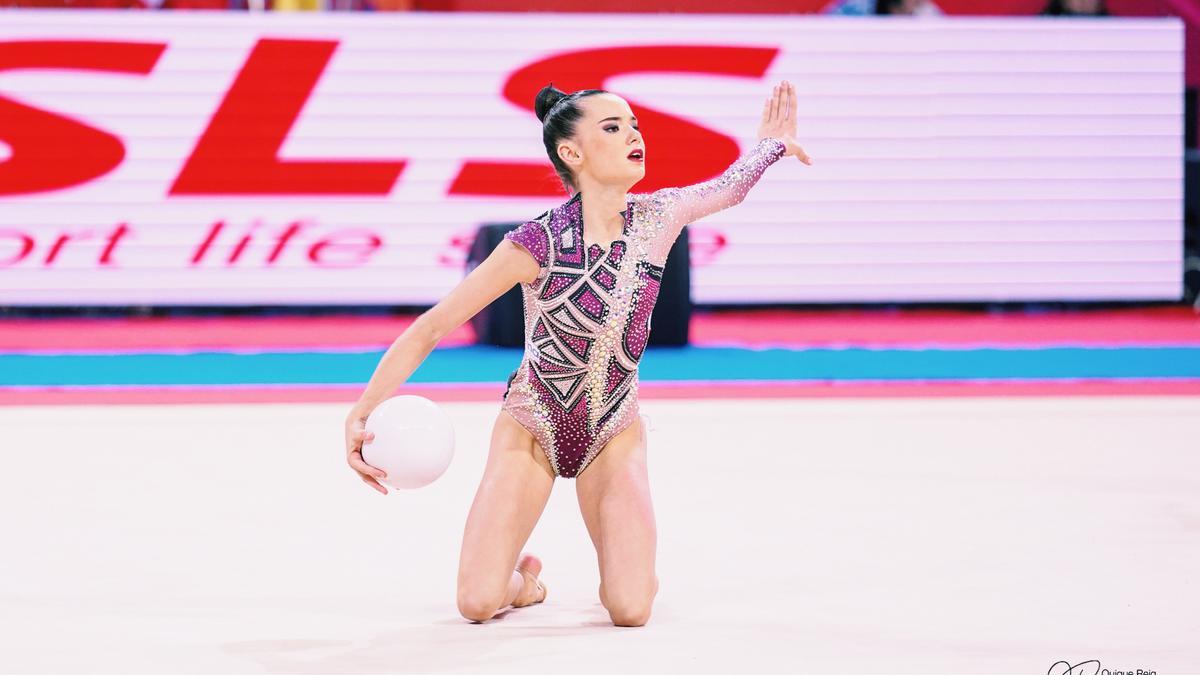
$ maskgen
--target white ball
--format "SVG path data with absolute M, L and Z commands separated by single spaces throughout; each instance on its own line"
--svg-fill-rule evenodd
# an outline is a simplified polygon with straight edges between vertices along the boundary
M 454 447 L 454 430 L 449 416 L 434 402 L 424 397 L 412 395 L 399 395 L 385 400 L 371 412 L 365 423 L 365 429 L 374 433 L 374 439 L 362 445 L 362 455 L 365 462 L 383 470 L 388 476 L 381 482 L 398 489 L 410 489 L 422 487 L 434 481 L 444 473 L 452 458 Z

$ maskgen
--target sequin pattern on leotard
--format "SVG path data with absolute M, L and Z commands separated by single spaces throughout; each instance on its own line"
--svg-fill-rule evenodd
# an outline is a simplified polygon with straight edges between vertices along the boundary
M 535 281 L 521 284 L 525 319 L 525 351 L 504 398 L 503 408 L 535 436 L 557 476 L 574 477 L 587 467 L 604 445 L 638 417 L 638 364 L 647 344 L 652 310 L 657 298 L 668 253 L 685 224 L 741 202 L 766 168 L 782 156 L 786 146 L 777 138 L 764 138 L 715 178 L 686 187 L 666 188 L 650 193 L 628 195 L 621 237 L 606 245 L 584 242 L 581 193 L 506 234 L 505 238 L 524 248 L 538 263 L 540 271 Z

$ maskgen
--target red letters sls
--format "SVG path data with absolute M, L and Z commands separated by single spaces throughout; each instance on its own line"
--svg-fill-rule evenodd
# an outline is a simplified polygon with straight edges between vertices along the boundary
M 0 138 L 12 148 L 12 156 L 0 165 L 0 195 L 26 194 L 61 189 L 88 182 L 107 173 L 119 165 L 125 156 L 125 148 L 119 138 L 63 115 L 22 104 L 0 95 Z M 0 41 L 0 70 L 31 69 L 60 69 L 124 73 L 144 75 L 150 72 L 165 49 L 166 44 L 92 41 L 47 41 Z
M 171 188 L 172 195 L 387 195 L 407 164 L 401 160 L 281 160 L 277 154 L 339 43 L 332 41 L 259 39 Z M 29 193 L 75 186 L 106 174 L 124 160 L 125 148 L 117 137 L 63 116 L 0 97 L 0 137 L 14 149 L 12 158 L 0 165 L 0 195 Z M 740 46 L 674 45 L 596 49 L 553 56 L 517 70 L 504 85 L 503 97 L 531 113 L 535 93 L 550 80 L 566 91 L 603 86 L 610 77 L 636 72 L 689 72 L 761 79 L 779 50 Z M 651 142 L 647 176 L 636 186 L 639 192 L 699 182 L 718 174 L 740 155 L 735 140 L 679 117 L 630 102 Z M 0 69 L 59 68 L 149 74 L 166 46 L 162 44 L 76 41 L 0 42 Z M 449 194 L 524 196 L 560 196 L 564 191 L 546 161 L 507 162 L 468 160 L 448 190 Z
M 535 95 L 548 82 L 567 92 L 588 88 L 604 88 L 607 78 L 639 72 L 667 73 L 682 72 L 737 76 L 760 79 L 778 53 L 777 49 L 767 48 L 701 45 L 672 45 L 595 49 L 557 55 L 522 68 L 513 74 L 504 87 L 503 97 L 532 114 Z M 717 175 L 739 157 L 739 147 L 731 138 L 669 114 L 629 102 L 647 139 L 648 157 L 646 176 L 634 187 L 639 192 L 650 192 L 663 187 L 694 184 Z M 448 191 L 452 194 L 544 196 L 564 195 L 561 184 L 546 162 L 494 162 L 468 160 Z

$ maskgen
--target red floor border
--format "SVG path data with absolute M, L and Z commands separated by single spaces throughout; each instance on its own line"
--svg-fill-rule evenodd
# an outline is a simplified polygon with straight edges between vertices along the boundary
M 927 345 L 1025 345 L 1048 346 L 1058 344 L 1200 344 L 1200 317 L 1189 306 L 1064 312 L 1004 313 L 911 309 L 892 311 L 846 310 L 760 310 L 695 312 L 690 329 L 692 344 L 785 345 L 797 347 Z M 136 350 L 140 349 L 305 348 L 386 347 L 412 323 L 414 317 L 337 316 L 329 317 L 231 317 L 84 319 L 0 319 L 0 351 Z M 439 346 L 474 344 L 475 334 L 468 322 L 445 337 Z

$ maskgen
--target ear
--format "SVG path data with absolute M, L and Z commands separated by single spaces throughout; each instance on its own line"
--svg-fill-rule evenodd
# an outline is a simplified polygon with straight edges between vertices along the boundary
M 557 149 L 559 158 L 568 166 L 574 168 L 578 168 L 582 163 L 582 155 L 577 145 L 569 141 L 564 141 L 558 145 Z

